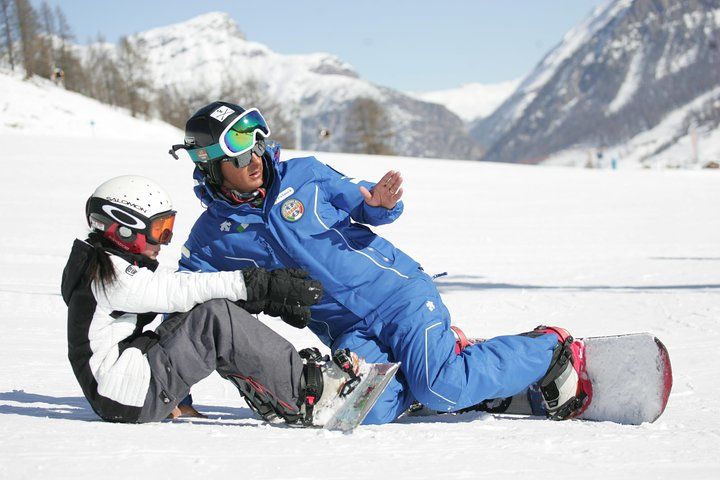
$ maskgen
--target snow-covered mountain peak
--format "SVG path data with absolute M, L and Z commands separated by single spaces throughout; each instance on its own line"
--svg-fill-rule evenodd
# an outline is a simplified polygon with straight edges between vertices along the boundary
M 616 21 L 623 11 L 631 7 L 634 0 L 606 0 L 606 2 L 596 7 L 590 15 L 567 32 L 557 46 L 548 53 L 522 83 L 518 90 L 525 92 L 536 90 L 544 85 L 552 76 L 565 60 L 570 58 L 593 38 L 596 33 L 607 27 L 610 22 Z
M 671 116 L 680 118 L 665 140 L 644 154 L 646 159 L 661 153 L 679 140 L 692 134 L 691 125 L 706 131 L 717 129 L 720 119 L 717 107 L 717 79 L 720 74 L 720 58 L 716 39 L 719 31 L 720 6 L 715 2 L 696 0 L 673 2 L 669 0 L 612 0 L 598 7 L 589 17 L 567 33 L 561 41 L 526 78 L 514 94 L 489 117 L 472 126 L 473 136 L 487 148 L 484 160 L 538 163 L 562 150 L 595 148 L 607 150 L 612 147 L 623 151 L 632 138 L 658 126 Z M 688 150 L 687 158 L 677 160 L 677 165 L 698 164 L 697 155 Z M 699 105 L 693 103 L 707 93 L 711 94 Z
M 211 13 L 177 24 L 139 33 L 132 38 L 147 59 L 148 77 L 156 90 L 172 90 L 177 96 L 198 100 L 198 108 L 203 102 L 220 98 L 240 103 L 251 102 L 265 109 L 275 109 L 287 128 L 273 129 L 286 139 L 301 136 L 301 145 L 306 148 L 342 151 L 347 148 L 347 119 L 354 102 L 360 99 L 370 99 L 382 106 L 388 122 L 398 134 L 388 141 L 391 151 L 421 156 L 447 156 L 457 158 L 479 158 L 479 150 L 464 128 L 460 119 L 444 107 L 425 103 L 388 88 L 378 86 L 360 78 L 351 65 L 328 53 L 293 54 L 288 55 L 275 52 L 263 44 L 248 40 L 234 20 L 224 13 Z M 451 147 L 443 146 L 431 140 L 437 135 L 428 130 L 426 119 L 430 114 L 450 130 Z M 322 129 L 330 130 L 333 136 L 319 138 L 316 133 Z M 302 119 L 302 131 L 298 132 L 296 124 L 299 115 Z
M 152 29 L 142 33 L 142 37 L 155 36 L 175 36 L 179 34 L 186 35 L 191 35 L 198 32 L 216 36 L 219 40 L 223 38 L 229 38 L 247 40 L 247 36 L 242 31 L 236 21 L 226 13 L 222 12 L 210 12 L 192 18 L 186 21 Z
M 245 58 L 264 57 L 271 55 L 271 50 L 259 43 L 249 41 L 236 22 L 226 14 L 215 12 L 196 17 L 184 22 L 139 33 L 132 39 L 142 43 L 149 60 L 149 66 L 153 72 L 152 77 L 160 82 L 197 84 L 199 79 L 202 83 L 210 75 L 223 75 L 226 70 L 230 71 Z
M 132 39 L 142 43 L 149 60 L 149 66 L 153 71 L 152 77 L 158 83 L 173 83 L 187 89 L 200 87 L 213 89 L 219 85 L 224 77 L 234 77 L 238 82 L 249 78 L 262 82 L 264 77 L 273 77 L 275 71 L 282 70 L 287 83 L 293 83 L 289 79 L 306 78 L 308 73 L 323 75 L 340 75 L 353 78 L 359 77 L 350 65 L 333 55 L 326 53 L 316 53 L 297 55 L 284 55 L 276 53 L 263 44 L 248 40 L 238 24 L 226 13 L 214 12 L 199 16 L 184 22 L 139 33 Z

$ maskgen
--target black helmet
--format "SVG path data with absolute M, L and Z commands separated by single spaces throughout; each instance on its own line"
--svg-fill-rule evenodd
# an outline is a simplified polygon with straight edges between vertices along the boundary
M 265 139 L 269 136 L 270 130 L 258 109 L 245 109 L 239 105 L 222 101 L 215 101 L 201 108 L 190 117 L 186 123 L 184 145 L 174 145 L 169 152 L 176 158 L 175 151 L 179 149 L 185 149 L 202 172 L 212 184 L 219 185 L 223 182 L 220 166 L 221 161 L 230 159 L 235 161 L 238 167 L 249 164 L 251 151 L 261 157 L 265 151 Z
M 245 109 L 238 105 L 221 101 L 215 101 L 201 108 L 190 117 L 186 123 L 184 144 L 188 148 L 193 148 L 206 147 L 218 143 L 221 135 L 227 126 L 233 122 L 239 115 L 245 112 Z

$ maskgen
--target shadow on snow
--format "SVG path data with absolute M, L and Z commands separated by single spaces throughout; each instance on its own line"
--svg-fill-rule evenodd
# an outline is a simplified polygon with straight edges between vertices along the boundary
M 466 290 L 535 290 L 575 292 L 650 292 L 680 290 L 715 290 L 720 289 L 720 284 L 703 284 L 649 285 L 541 285 L 486 282 L 482 281 L 483 277 L 473 276 L 455 276 L 463 280 L 453 280 L 439 279 L 435 280 L 436 286 L 441 293 Z
M 85 421 L 102 421 L 94 412 L 85 398 L 81 396 L 75 397 L 58 397 L 26 392 L 22 390 L 14 390 L 7 392 L 0 392 L 0 402 L 12 402 L 12 405 L 0 403 L 0 415 L 14 414 L 41 418 L 62 419 Z M 240 408 L 217 406 L 196 405 L 196 408 L 207 416 L 207 419 L 183 417 L 173 422 L 195 423 L 203 423 L 207 422 L 217 426 L 217 420 L 227 420 L 234 421 L 251 419 L 252 420 L 259 421 L 250 408 Z M 239 423 L 230 423 L 235 426 Z

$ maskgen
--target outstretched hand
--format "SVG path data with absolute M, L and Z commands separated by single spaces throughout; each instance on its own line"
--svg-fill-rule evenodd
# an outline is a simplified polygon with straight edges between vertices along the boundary
M 402 196 L 403 190 L 401 187 L 403 180 L 400 173 L 392 170 L 385 174 L 379 182 L 370 190 L 362 186 L 359 187 L 366 203 L 371 206 L 376 207 L 381 206 L 389 209 L 393 209 Z

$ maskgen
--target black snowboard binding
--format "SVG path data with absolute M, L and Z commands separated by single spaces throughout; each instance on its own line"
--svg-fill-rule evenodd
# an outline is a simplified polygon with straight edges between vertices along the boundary
M 322 421 L 317 418 L 316 411 L 331 407 L 337 398 L 343 398 L 350 394 L 360 383 L 360 378 L 357 373 L 361 361 L 351 352 L 347 349 L 340 349 L 335 352 L 331 361 L 329 356 L 322 356 L 317 348 L 305 348 L 298 353 L 306 362 L 301 380 L 300 397 L 300 420 L 303 426 L 322 425 Z

